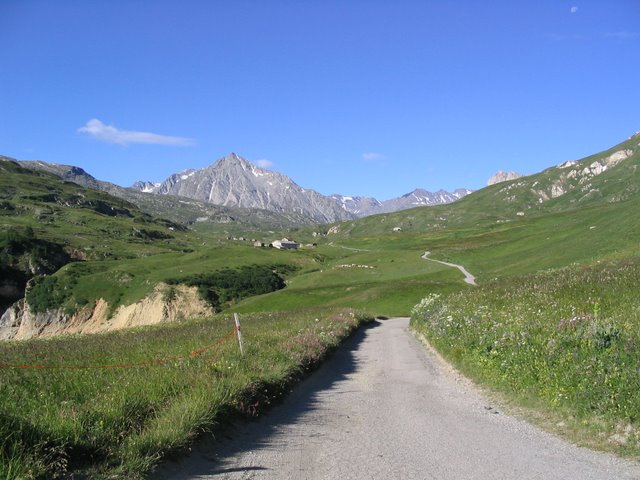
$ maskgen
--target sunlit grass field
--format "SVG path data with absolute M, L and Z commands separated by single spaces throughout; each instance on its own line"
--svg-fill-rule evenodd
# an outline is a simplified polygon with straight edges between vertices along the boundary
M 426 297 L 413 311 L 412 327 L 425 335 L 429 342 L 465 373 L 480 383 L 505 394 L 517 404 L 552 412 L 557 419 L 558 431 L 568 435 L 578 443 L 640 458 L 640 299 L 637 294 L 640 281 L 640 256 L 615 261 L 599 261 L 586 265 L 576 265 L 529 275 L 492 281 L 479 288 L 443 296 L 433 294 Z
M 102 298 L 113 308 L 142 300 L 158 283 L 252 265 L 284 265 L 286 289 L 225 303 L 223 313 L 211 318 L 90 336 L 0 343 L 0 364 L 62 366 L 43 369 L 0 368 L 0 478 L 51 478 L 77 472 L 95 477 L 142 477 L 164 456 L 179 449 L 229 415 L 252 413 L 276 397 L 285 385 L 320 358 L 362 321 L 377 316 L 412 316 L 412 326 L 466 374 L 519 402 L 558 416 L 558 423 L 590 445 L 638 457 L 640 404 L 639 306 L 637 292 L 640 268 L 640 197 L 618 193 L 635 191 L 635 184 L 613 188 L 636 169 L 631 163 L 621 174 L 612 169 L 602 185 L 602 200 L 576 205 L 577 193 L 568 193 L 544 206 L 527 209 L 527 196 L 506 204 L 499 185 L 450 205 L 415 209 L 339 224 L 336 234 L 316 235 L 329 227 L 300 228 L 288 235 L 305 246 L 296 252 L 254 247 L 247 241 L 233 241 L 218 233 L 176 230 L 122 203 L 132 216 L 105 216 L 81 206 L 70 209 L 49 201 L 43 208 L 34 198 L 47 197 L 53 187 L 57 195 L 76 199 L 78 187 L 68 184 L 44 187 L 35 180 L 16 190 L 5 177 L 7 201 L 28 206 L 7 211 L 2 221 L 5 228 L 33 229 L 37 238 L 69 247 L 85 255 L 51 275 L 66 295 L 64 307 L 70 310 Z M 232 335 L 231 312 L 241 313 L 248 355 L 241 358 Z M 426 250 L 432 258 L 463 265 L 476 277 L 480 287 L 466 285 L 459 270 L 421 259 Z M 156 238 L 138 238 L 141 224 L 163 234 Z M 65 368 L 126 364 L 127 368 Z
M 84 472 L 92 477 L 142 478 L 162 456 L 184 447 L 200 433 L 231 416 L 239 414 L 256 415 L 284 391 L 291 381 L 317 362 L 368 317 L 352 310 L 325 310 L 241 315 L 245 354 L 241 357 L 231 317 L 222 316 L 176 324 L 95 335 L 0 343 L 0 474 L 0 478 L 53 478 L 71 472 Z

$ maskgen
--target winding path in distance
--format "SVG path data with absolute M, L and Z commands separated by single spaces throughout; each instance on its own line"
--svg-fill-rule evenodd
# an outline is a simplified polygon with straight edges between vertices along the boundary
M 189 457 L 166 465 L 152 479 L 280 479 L 311 480 L 410 479 L 467 480 L 484 479 L 563 480 L 627 480 L 640 478 L 640 464 L 622 460 L 610 455 L 576 447 L 498 410 L 471 384 L 431 353 L 407 331 L 408 318 L 381 321 L 361 330 L 344 344 L 321 368 L 294 389 L 284 402 L 256 421 L 238 424 L 227 432 L 228 437 L 205 441 L 193 449 Z
M 475 282 L 475 277 L 464 268 L 463 266 L 451 263 L 433 259 L 429 258 L 430 252 L 426 251 L 422 256 L 423 259 L 438 263 L 451 267 L 459 269 L 465 276 L 464 281 L 468 284 L 475 286 L 478 284 Z

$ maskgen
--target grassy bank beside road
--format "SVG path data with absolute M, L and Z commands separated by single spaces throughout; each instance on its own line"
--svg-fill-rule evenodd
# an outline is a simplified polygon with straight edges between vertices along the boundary
M 429 295 L 413 309 L 412 326 L 426 336 L 429 342 L 466 374 L 483 384 L 504 393 L 521 405 L 534 406 L 548 412 L 558 419 L 556 427 L 580 443 L 637 458 L 640 454 L 640 309 L 637 293 L 640 282 L 640 257 L 633 257 L 613 262 L 598 262 L 584 266 L 572 266 L 519 277 L 497 280 L 480 287 L 446 295 Z
M 286 386 L 302 372 L 317 362 L 360 324 L 368 319 L 366 315 L 349 310 L 321 311 L 308 310 L 291 313 L 270 313 L 241 316 L 246 354 L 240 355 L 231 318 L 220 316 L 210 319 L 98 335 L 0 343 L 0 399 L 0 478 L 61 478 L 70 472 L 87 474 L 93 478 L 116 476 L 120 478 L 140 478 L 166 454 L 184 447 L 200 433 L 212 427 L 227 415 L 240 414 L 255 415 L 283 391 Z M 14 368 L 44 366 L 53 368 Z

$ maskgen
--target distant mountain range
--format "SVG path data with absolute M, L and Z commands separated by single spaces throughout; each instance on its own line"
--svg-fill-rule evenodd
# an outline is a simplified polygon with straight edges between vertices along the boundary
M 49 163 L 40 161 L 19 161 L 20 165 L 33 170 L 51 173 L 67 181 L 89 188 L 106 192 L 116 197 L 129 201 L 142 210 L 156 216 L 185 224 L 200 223 L 209 223 L 230 225 L 234 224 L 246 228 L 259 227 L 263 229 L 284 230 L 297 226 L 311 223 L 310 219 L 301 215 L 293 213 L 278 213 L 266 210 L 229 207 L 203 202 L 192 199 L 167 195 L 152 195 L 133 188 L 125 188 L 109 182 L 98 180 L 81 168 L 73 166 Z
M 218 205 L 246 208 L 256 208 L 279 212 L 293 212 L 307 217 L 318 223 L 328 223 L 401 210 L 415 207 L 450 203 L 470 193 L 469 189 L 459 189 L 453 192 L 439 191 L 434 193 L 421 189 L 417 189 L 401 197 L 381 202 L 374 198 L 339 195 L 324 196 L 316 191 L 302 188 L 285 175 L 258 167 L 235 153 L 231 153 L 205 168 L 198 170 L 188 170 L 170 175 L 167 179 L 160 183 L 145 181 L 138 181 L 131 187 L 141 192 L 168 195 L 176 195 Z
M 376 214 L 387 213 L 403 210 L 420 206 L 430 206 L 444 204 L 453 202 L 469 194 L 472 190 L 460 188 L 452 192 L 441 190 L 434 192 L 430 192 L 423 189 L 417 189 L 400 197 L 380 202 L 374 198 L 366 197 L 352 197 L 335 194 L 330 197 L 339 204 L 344 209 L 358 218 L 364 217 Z
M 207 167 L 199 170 L 190 169 L 171 175 L 161 182 L 139 181 L 127 188 L 97 179 L 80 167 L 37 161 L 20 161 L 24 167 L 52 173 L 64 179 L 89 188 L 100 190 L 133 203 L 154 215 L 188 223 L 199 221 L 210 221 L 216 223 L 251 223 L 250 218 L 257 218 L 274 228 L 285 228 L 297 225 L 317 223 L 325 224 L 418 207 L 450 203 L 470 194 L 472 190 L 461 188 L 451 192 L 443 190 L 431 192 L 419 188 L 400 197 L 384 201 L 373 198 L 337 194 L 326 196 L 316 191 L 300 187 L 286 175 L 258 167 L 235 153 L 231 153 Z

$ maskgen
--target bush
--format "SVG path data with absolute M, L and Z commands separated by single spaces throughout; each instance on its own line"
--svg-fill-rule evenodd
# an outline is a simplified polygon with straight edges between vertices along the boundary
M 26 299 L 28 304 L 32 312 L 37 313 L 43 312 L 49 310 L 61 308 L 70 295 L 67 290 L 62 287 L 57 277 L 52 276 L 38 277 L 33 287 L 27 292 Z
M 290 272 L 292 267 L 286 266 L 250 265 L 235 269 L 223 269 L 212 273 L 200 274 L 179 279 L 169 279 L 165 281 L 170 284 L 184 284 L 197 287 L 200 295 L 206 301 L 216 310 L 221 309 L 224 303 L 237 301 L 250 296 L 273 292 L 285 287 L 285 282 L 279 272 Z
M 34 230 L 30 227 L 22 229 L 11 228 L 0 235 L 0 247 L 2 252 L 8 255 L 15 256 L 19 255 L 30 249 L 36 241 Z

